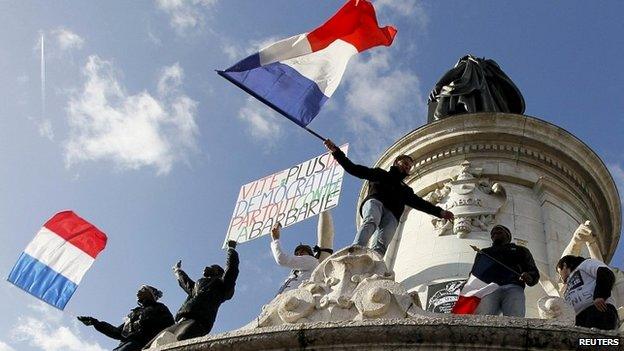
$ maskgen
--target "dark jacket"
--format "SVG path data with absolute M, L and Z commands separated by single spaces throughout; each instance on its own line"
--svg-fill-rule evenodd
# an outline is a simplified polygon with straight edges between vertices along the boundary
M 239 262 L 238 254 L 235 250 L 230 248 L 227 253 L 226 265 L 223 276 L 219 277 L 203 277 L 194 282 L 184 271 L 179 270 L 177 275 L 179 284 L 188 295 L 187 298 L 180 308 L 176 315 L 176 321 L 179 322 L 182 318 L 195 320 L 201 322 L 209 331 L 214 323 L 219 308 L 222 303 L 232 298 L 234 294 L 235 282 L 239 272 L 238 268 Z
M 369 181 L 368 195 L 364 200 L 360 206 L 360 214 L 362 205 L 369 199 L 377 199 L 399 220 L 404 210 L 405 205 L 435 216 L 441 218 L 441 212 L 443 209 L 434 205 L 414 194 L 413 190 L 409 186 L 403 182 L 405 175 L 397 167 L 393 166 L 387 171 L 380 168 L 369 168 L 361 165 L 357 165 L 350 161 L 341 150 L 332 153 L 337 162 L 341 165 L 346 172 L 356 177 Z
M 539 279 L 539 273 L 532 256 L 530 252 L 527 248 L 511 243 L 500 245 L 494 245 L 490 247 L 482 249 L 482 252 L 501 262 L 519 273 L 527 272 L 533 280 L 527 285 L 532 286 L 538 283 Z M 490 278 L 492 282 L 501 285 L 515 284 L 525 288 L 525 283 L 519 280 L 518 275 L 510 271 L 497 263 L 493 262 L 486 271 L 484 275 Z M 482 259 L 492 261 L 487 257 L 478 253 L 473 266 L 477 266 L 477 261 Z
M 95 329 L 109 337 L 124 342 L 133 341 L 139 344 L 144 345 L 164 329 L 174 324 L 174 320 L 172 315 L 168 308 L 163 304 L 158 302 L 154 302 L 149 304 L 141 305 L 135 308 L 128 314 L 124 323 L 117 327 L 102 321 L 97 321 L 93 324 Z

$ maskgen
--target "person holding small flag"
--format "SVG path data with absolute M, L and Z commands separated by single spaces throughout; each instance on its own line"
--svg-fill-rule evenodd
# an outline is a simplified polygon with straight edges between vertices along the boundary
M 461 290 L 459 298 L 452 309 L 452 313 L 457 314 L 504 315 L 504 316 L 525 317 L 525 296 L 524 289 L 526 285 L 533 286 L 539 282 L 539 273 L 531 253 L 527 248 L 511 243 L 511 231 L 503 225 L 497 225 L 492 228 L 491 233 L 492 246 L 484 249 L 479 249 L 473 246 L 477 254 L 468 280 Z
M 140 350 L 154 337 L 162 330 L 172 325 L 174 321 L 172 314 L 166 306 L 157 300 L 162 297 L 162 292 L 152 286 L 144 285 L 137 291 L 137 297 L 138 307 L 132 309 L 124 320 L 124 323 L 116 327 L 106 322 L 87 316 L 78 316 L 77 319 L 85 325 L 92 326 L 101 333 L 109 337 L 120 341 L 120 344 L 112 351 L 136 351 Z
M 324 143 L 335 159 L 344 169 L 348 173 L 356 177 L 369 181 L 368 195 L 360 206 L 360 213 L 362 217 L 362 223 L 353 242 L 354 245 L 366 246 L 371 236 L 375 234 L 372 248 L 383 256 L 393 237 L 406 205 L 434 216 L 450 220 L 454 219 L 453 213 L 432 204 L 416 195 L 413 191 L 404 181 L 413 168 L 414 162 L 410 156 L 406 155 L 398 156 L 388 171 L 378 168 L 370 168 L 352 163 L 346 156 L 331 140 L 327 139 Z

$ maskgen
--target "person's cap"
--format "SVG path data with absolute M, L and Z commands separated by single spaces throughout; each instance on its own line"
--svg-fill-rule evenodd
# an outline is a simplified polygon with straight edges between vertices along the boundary
M 506 227 L 502 225 L 495 225 L 492 229 L 490 233 L 491 235 L 495 232 L 494 231 L 498 229 L 502 231 L 506 234 L 508 241 L 511 241 L 512 236 L 510 230 Z
M 301 244 L 300 244 L 295 248 L 294 252 L 296 252 L 302 250 L 304 251 L 311 256 L 314 256 L 314 253 L 312 249 L 309 245 Z

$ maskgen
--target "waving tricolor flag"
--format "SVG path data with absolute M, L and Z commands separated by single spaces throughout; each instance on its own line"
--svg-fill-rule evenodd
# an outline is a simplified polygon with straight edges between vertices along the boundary
M 91 224 L 78 216 L 73 211 L 65 211 L 56 214 L 45 224 L 26 248 L 9 274 L 8 281 L 36 297 L 62 310 L 65 306 L 75 291 L 83 276 L 93 263 L 95 258 L 105 247 L 107 239 L 106 235 Z
M 319 112 L 320 108 L 334 92 L 340 82 L 348 62 L 353 55 L 379 45 L 390 46 L 397 30 L 390 26 L 379 28 L 373 4 L 366 0 L 349 0 L 336 14 L 325 23 L 311 32 L 294 36 L 275 43 L 246 58 L 224 71 L 217 71 L 220 75 L 302 127 L 306 127 Z

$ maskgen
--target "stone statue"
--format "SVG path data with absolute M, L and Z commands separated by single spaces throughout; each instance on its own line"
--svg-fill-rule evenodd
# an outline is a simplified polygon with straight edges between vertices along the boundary
M 381 318 L 402 318 L 425 314 L 414 299 L 401 284 L 394 281 L 394 273 L 389 270 L 380 255 L 372 250 L 359 246 L 352 246 L 339 251 L 322 261 L 312 273 L 310 280 L 302 282 L 298 288 L 279 295 L 263 308 L 261 315 L 243 329 L 251 329 L 261 327 L 322 321 L 335 321 L 358 320 Z
M 471 232 L 489 232 L 495 221 L 496 215 L 507 199 L 505 190 L 501 184 L 491 182 L 488 178 L 481 177 L 482 169 L 471 167 L 470 161 L 464 161 L 460 166 L 459 174 L 446 183 L 441 188 L 435 189 L 425 196 L 424 199 L 434 204 L 454 213 L 455 217 L 454 221 L 438 218 L 433 218 L 432 223 L 438 235 L 454 234 L 461 238 L 467 238 Z
M 525 103 L 522 94 L 513 82 L 500 68 L 494 60 L 476 57 L 471 55 L 466 55 L 459 60 L 453 69 L 449 70 L 436 84 L 429 96 L 429 109 L 428 122 L 433 122 L 452 115 L 469 113 L 486 112 L 503 112 L 523 114 L 525 109 Z
M 554 283 L 555 279 L 550 279 L 546 273 L 540 271 L 541 278 L 540 284 L 549 296 L 543 298 L 538 301 L 538 307 L 540 314 L 543 318 L 567 319 L 571 309 L 572 316 L 571 319 L 573 325 L 575 315 L 573 309 L 561 297 L 563 290 L 563 283 Z M 584 222 L 575 231 L 569 243 L 562 253 L 561 257 L 569 255 L 581 256 L 581 251 L 584 243 L 587 247 L 591 258 L 599 261 L 604 262 L 603 256 L 599 247 L 596 241 L 597 236 L 592 232 L 590 220 Z M 618 268 L 610 266 L 616 278 L 614 286 L 612 290 L 612 295 L 616 302 L 620 321 L 624 321 L 624 272 Z M 624 324 L 622 324 L 619 331 L 624 331 Z

